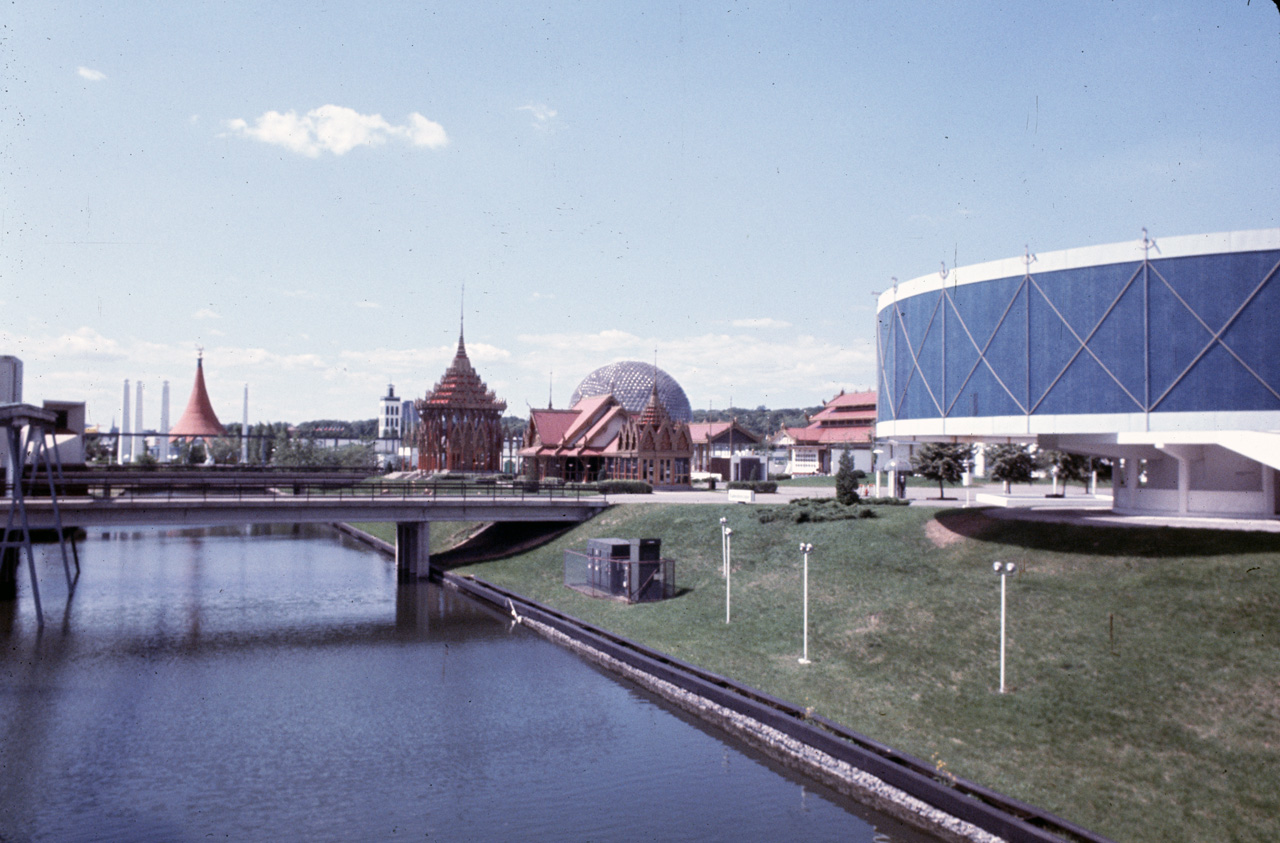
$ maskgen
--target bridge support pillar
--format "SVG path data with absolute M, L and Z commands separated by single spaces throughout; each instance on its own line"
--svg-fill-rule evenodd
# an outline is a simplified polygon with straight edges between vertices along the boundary
M 396 557 L 398 577 L 401 582 L 428 578 L 430 557 L 429 543 L 430 535 L 430 522 L 400 522 L 396 524 Z

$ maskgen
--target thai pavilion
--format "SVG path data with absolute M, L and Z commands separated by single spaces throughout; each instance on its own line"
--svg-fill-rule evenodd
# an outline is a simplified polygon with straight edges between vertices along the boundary
M 168 430 L 170 442 L 184 439 L 203 439 L 208 440 L 225 435 L 225 430 L 214 410 L 206 389 L 201 352 L 197 359 L 197 369 L 192 389 L 186 407 L 178 421 Z
M 655 487 L 689 487 L 692 445 L 687 419 L 674 418 L 660 395 L 660 386 L 669 381 L 668 397 L 681 413 L 679 399 L 687 400 L 677 384 L 662 372 L 651 367 L 647 376 L 652 386 L 647 400 L 637 413 L 623 403 L 634 396 L 619 396 L 613 391 L 579 397 L 580 393 L 596 391 L 592 374 L 575 393 L 576 402 L 570 410 L 532 409 L 521 453 L 527 475 L 540 480 L 555 478 L 568 482 L 617 479 L 646 481 Z M 615 383 L 632 380 L 625 371 Z
M 419 469 L 427 471 L 499 472 L 502 447 L 502 415 L 507 405 L 488 388 L 469 362 L 461 330 L 456 355 L 440 380 L 426 397 L 415 402 L 419 420 L 416 430 Z

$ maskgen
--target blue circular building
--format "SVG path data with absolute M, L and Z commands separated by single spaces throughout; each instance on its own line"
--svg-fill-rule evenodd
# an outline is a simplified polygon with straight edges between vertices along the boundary
M 1280 513 L 1280 284 L 1280 228 L 1135 241 L 1019 257 L 951 269 L 901 283 L 879 297 L 877 332 L 879 396 L 876 436 L 892 441 L 1022 442 L 1115 460 L 1113 503 L 1119 511 L 1271 516 Z

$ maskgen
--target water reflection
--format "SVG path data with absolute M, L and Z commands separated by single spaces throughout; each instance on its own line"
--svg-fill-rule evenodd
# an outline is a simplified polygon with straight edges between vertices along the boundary
M 0 716 L 0 839 L 185 841 L 205 838 L 311 840 L 437 838 L 471 840 L 738 840 L 744 837 L 828 840 L 920 839 L 883 820 L 863 821 L 858 809 L 819 787 L 791 777 L 572 655 L 510 624 L 505 616 L 435 586 L 398 587 L 392 563 L 324 527 L 265 527 L 178 532 L 138 531 L 94 536 L 81 547 L 82 577 L 73 595 L 67 591 L 56 556 L 40 563 L 48 627 L 36 630 L 29 594 L 0 605 Z

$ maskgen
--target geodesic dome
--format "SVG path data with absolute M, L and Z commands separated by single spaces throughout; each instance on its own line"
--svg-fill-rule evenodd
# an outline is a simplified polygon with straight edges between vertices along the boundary
M 653 387 L 655 370 L 657 375 L 658 396 L 671 419 L 677 422 L 690 422 L 692 418 L 691 405 L 684 391 L 677 381 L 664 371 L 651 364 L 638 361 L 620 361 L 600 368 L 589 374 L 576 388 L 571 398 L 570 405 L 575 405 L 583 398 L 607 394 L 612 394 L 630 414 L 639 414 L 647 403 Z

